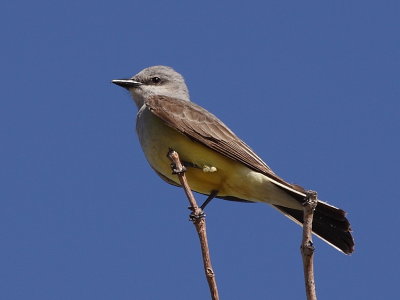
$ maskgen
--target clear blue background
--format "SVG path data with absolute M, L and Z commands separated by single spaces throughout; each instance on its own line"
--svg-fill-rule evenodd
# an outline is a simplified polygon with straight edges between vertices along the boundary
M 192 100 L 216 114 L 253 148 L 283 178 L 318 191 L 320 198 L 348 210 L 356 241 L 356 252 L 348 257 L 315 239 L 317 291 L 320 299 L 393 299 L 398 296 L 399 272 L 399 222 L 400 36 L 399 1 L 38 1 L 18 1 L 4 0 L 0 10 L 1 56 L 0 159 L 0 299 L 210 299 L 203 273 L 197 236 L 188 218 L 187 201 L 180 189 L 165 184 L 149 168 L 139 147 L 134 129 L 136 108 L 124 90 L 110 83 L 111 79 L 128 77 L 148 66 L 162 64 L 171 66 L 184 75 L 190 89 Z M 207 209 L 207 224 L 212 257 L 222 299 L 304 299 L 302 264 L 299 252 L 301 229 L 266 204 L 246 204 L 215 200 Z

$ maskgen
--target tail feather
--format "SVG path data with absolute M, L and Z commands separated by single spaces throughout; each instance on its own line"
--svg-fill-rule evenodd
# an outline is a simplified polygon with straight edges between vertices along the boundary
M 330 205 L 322 201 L 318 201 L 318 204 L 314 213 L 312 229 L 313 229 L 313 233 L 347 255 L 354 251 L 354 241 L 351 232 L 350 224 L 345 215 L 345 211 Z M 303 211 L 284 207 L 283 206 L 273 205 L 286 216 L 302 226 L 303 221 Z

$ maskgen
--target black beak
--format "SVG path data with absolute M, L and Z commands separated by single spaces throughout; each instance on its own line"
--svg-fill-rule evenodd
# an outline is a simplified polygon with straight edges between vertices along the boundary
M 124 88 L 128 89 L 132 88 L 136 88 L 143 84 L 142 83 L 134 80 L 132 79 L 114 79 L 116 80 L 112 80 L 112 84 L 113 83 Z

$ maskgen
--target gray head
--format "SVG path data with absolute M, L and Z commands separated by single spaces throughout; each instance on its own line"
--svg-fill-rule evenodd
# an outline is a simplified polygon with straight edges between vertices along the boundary
M 129 79 L 121 79 L 113 80 L 112 82 L 129 90 L 139 109 L 144 103 L 145 99 L 154 95 L 159 95 L 171 97 L 189 101 L 189 93 L 183 77 L 172 68 L 165 66 L 154 66 L 144 69 Z

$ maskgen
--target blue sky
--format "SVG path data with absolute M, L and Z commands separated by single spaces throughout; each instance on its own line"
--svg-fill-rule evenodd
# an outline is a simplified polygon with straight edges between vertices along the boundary
M 400 199 L 399 185 L 400 73 L 399 1 L 192 1 L 26 1 L 3 1 L 0 12 L 1 52 L 0 167 L 0 299 L 208 299 L 208 289 L 203 273 L 197 236 L 188 219 L 187 201 L 180 189 L 165 184 L 149 168 L 140 149 L 134 130 L 136 108 L 126 92 L 110 83 L 111 79 L 128 77 L 148 66 L 160 64 L 172 66 L 185 76 L 193 100 L 218 116 L 241 137 L 283 178 L 318 192 L 320 198 L 348 211 L 356 241 L 356 252 L 349 257 L 315 239 L 317 293 L 321 299 L 393 299 L 398 292 L 400 242 L 398 238 Z M 207 208 L 207 224 L 212 257 L 222 299 L 304 299 L 303 275 L 299 249 L 301 229 L 265 204 L 246 204 L 217 200 Z

